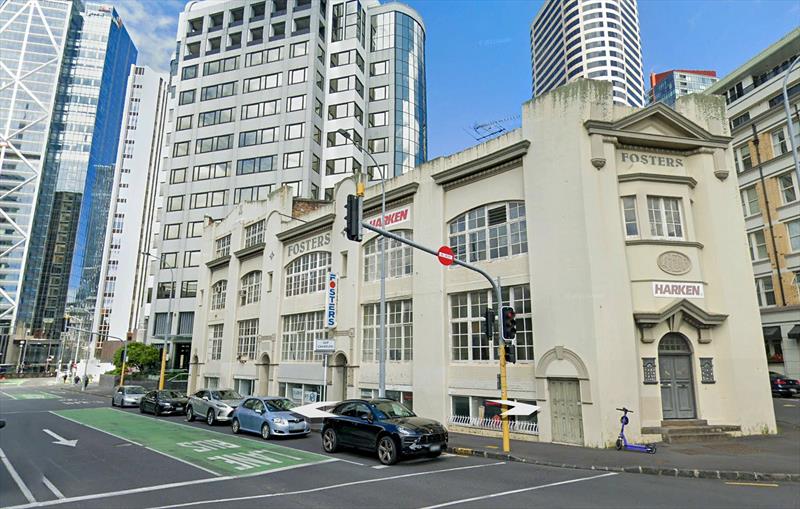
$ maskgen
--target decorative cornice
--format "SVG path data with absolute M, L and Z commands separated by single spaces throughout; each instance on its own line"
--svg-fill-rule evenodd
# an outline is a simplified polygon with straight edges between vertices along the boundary
M 633 245 L 658 245 L 675 247 L 673 246 L 692 247 L 700 249 L 704 248 L 703 244 L 699 242 L 679 240 L 653 239 L 630 239 L 625 241 L 626 245 L 632 246 Z
M 418 182 L 411 182 L 406 184 L 386 191 L 386 199 L 387 207 L 394 202 L 414 197 L 420 185 Z M 381 203 L 381 194 L 379 191 L 375 196 L 371 196 L 363 200 L 363 209 L 365 213 L 370 209 L 380 207 Z M 379 185 L 374 187 L 379 189 Z
M 687 185 L 693 189 L 697 185 L 697 181 L 692 177 L 688 176 L 661 174 L 640 172 L 634 173 L 622 174 L 618 175 L 618 181 L 621 183 L 625 182 L 640 181 L 656 182 L 676 184 Z
M 206 266 L 210 269 L 220 268 L 220 267 L 228 265 L 231 258 L 231 254 L 225 255 L 212 260 L 206 262 Z
M 445 186 L 479 174 L 483 177 L 491 176 L 498 172 L 507 170 L 520 165 L 522 157 L 526 155 L 530 144 L 529 140 L 522 140 L 486 155 L 431 175 L 435 183 Z
M 686 299 L 682 299 L 667 307 L 657 312 L 634 312 L 634 318 L 638 326 L 648 328 L 659 324 L 681 311 L 684 319 L 696 328 L 709 328 L 719 326 L 727 319 L 728 315 L 707 312 L 702 308 Z
M 333 225 L 336 215 L 335 213 L 329 213 L 310 221 L 288 229 L 277 234 L 276 237 L 282 242 L 289 241 L 305 235 L 313 233 L 320 229 L 329 228 Z
M 256 244 L 234 252 L 234 256 L 235 256 L 241 261 L 263 253 L 266 244 L 263 242 Z

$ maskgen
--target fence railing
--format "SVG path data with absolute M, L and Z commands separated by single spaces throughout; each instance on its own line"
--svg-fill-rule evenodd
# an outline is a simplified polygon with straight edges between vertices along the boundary
M 484 418 L 465 416 L 449 416 L 448 423 L 453 425 L 501 431 L 502 427 L 502 420 L 491 418 Z M 508 423 L 511 432 L 521 433 L 534 435 L 538 435 L 538 424 L 534 422 L 512 420 Z

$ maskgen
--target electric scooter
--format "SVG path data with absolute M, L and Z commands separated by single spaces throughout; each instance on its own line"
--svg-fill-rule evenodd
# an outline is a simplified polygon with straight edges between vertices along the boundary
M 634 412 L 624 407 L 615 409 L 624 413 L 620 420 L 622 424 L 620 434 L 616 441 L 616 450 L 628 450 L 640 452 L 645 452 L 651 454 L 655 454 L 656 450 L 656 445 L 652 443 L 642 445 L 634 444 L 629 444 L 624 434 L 624 428 L 629 423 L 629 419 L 626 414 Z

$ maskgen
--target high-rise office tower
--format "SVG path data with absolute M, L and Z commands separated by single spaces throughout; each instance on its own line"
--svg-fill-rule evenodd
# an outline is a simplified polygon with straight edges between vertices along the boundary
M 203 223 L 205 216 L 220 220 L 240 202 L 263 199 L 279 186 L 290 186 L 297 197 L 320 199 L 332 196 L 334 184 L 355 171 L 369 172 L 376 180 L 383 171 L 388 178 L 405 172 L 426 160 L 425 28 L 420 17 L 413 9 L 398 3 L 382 5 L 376 1 L 340 0 L 232 0 L 224 1 L 189 2 L 180 17 L 172 83 L 174 98 L 169 115 L 173 121 L 167 149 L 165 200 L 159 242 L 160 267 L 156 274 L 153 314 L 147 335 L 159 342 L 168 337 L 178 345 L 171 358 L 176 365 L 188 366 Z M 336 132 L 344 128 L 352 140 L 375 158 L 378 169 L 370 158 Z
M 96 293 L 96 305 L 86 311 L 92 311 L 93 319 L 92 331 L 97 333 L 96 355 L 104 360 L 110 360 L 110 355 L 116 348 L 102 349 L 107 335 L 113 338 L 125 338 L 136 331 L 147 295 L 147 258 L 141 252 L 149 252 L 152 246 L 154 217 L 156 211 L 163 132 L 165 122 L 168 76 L 158 74 L 147 67 L 131 66 L 129 75 L 124 113 L 104 242 L 99 284 Z
M 532 89 L 534 97 L 579 78 L 597 79 L 612 82 L 614 101 L 636 107 L 644 107 L 645 99 L 642 74 L 642 63 L 637 0 L 546 0 L 536 15 L 530 27 L 532 75 Z
M 650 73 L 650 84 L 651 88 L 648 94 L 648 99 L 650 103 L 657 102 L 663 102 L 673 108 L 677 98 L 684 95 L 701 92 L 716 82 L 717 78 L 716 72 L 712 70 L 687 70 L 678 69 L 657 73 Z
M 137 52 L 118 13 L 108 4 L 72 2 L 60 68 L 56 80 L 58 91 L 52 109 L 50 131 L 43 135 L 46 144 L 33 222 L 25 256 L 24 274 L 13 334 L 15 340 L 26 340 L 24 362 L 29 365 L 45 363 L 58 341 L 68 299 L 74 302 L 73 308 L 77 311 L 84 309 L 86 303 L 93 303 L 99 278 L 101 256 L 129 69 L 136 59 Z M 34 1 L 41 7 L 49 2 Z M 36 34 L 35 41 L 43 37 Z
M 8 0 L 0 4 L 0 124 L 0 364 L 17 362 L 7 354 L 8 342 L 17 319 L 27 253 L 33 237 L 38 234 L 33 231 L 33 220 L 43 173 L 48 134 L 50 130 L 58 80 L 74 4 L 66 0 L 39 1 L 35 0 Z

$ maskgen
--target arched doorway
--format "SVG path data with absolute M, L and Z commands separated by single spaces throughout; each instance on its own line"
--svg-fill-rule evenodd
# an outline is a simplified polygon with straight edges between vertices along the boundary
M 683 335 L 675 333 L 669 333 L 659 341 L 658 358 L 661 389 L 662 411 L 663 419 L 692 419 L 696 417 L 696 411 L 694 394 L 691 347 Z
M 330 392 L 326 393 L 326 399 L 330 401 L 339 401 L 347 399 L 347 358 L 344 353 L 340 352 L 334 356 L 330 366 L 332 373 L 332 384 Z
M 269 378 L 270 358 L 268 354 L 264 353 L 256 364 L 257 368 L 257 381 L 256 394 L 260 396 L 265 396 L 269 395 Z

